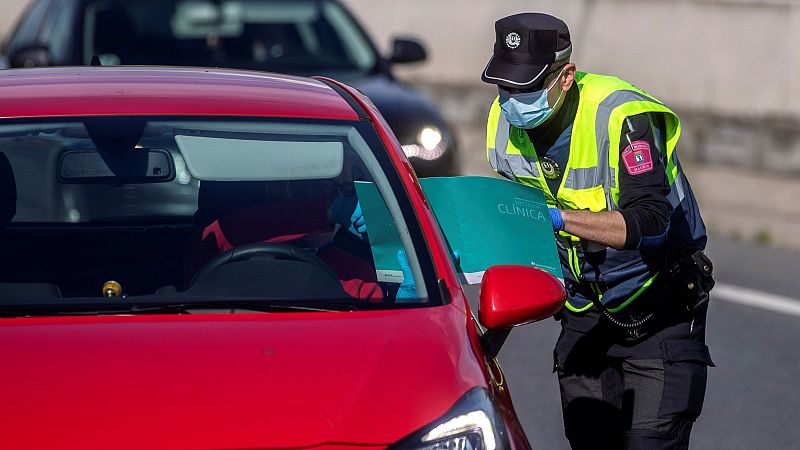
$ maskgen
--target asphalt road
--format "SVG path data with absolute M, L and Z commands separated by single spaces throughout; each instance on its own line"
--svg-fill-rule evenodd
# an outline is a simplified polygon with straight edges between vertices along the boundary
M 797 425 L 800 391 L 796 381 L 800 372 L 800 351 L 797 346 L 800 335 L 800 316 L 780 313 L 757 306 L 757 299 L 754 295 L 753 305 L 743 305 L 712 297 L 706 338 L 717 367 L 709 369 L 709 381 L 703 414 L 695 425 L 692 437 L 692 448 L 729 450 L 763 448 L 779 449 L 800 448 L 800 429 Z M 570 449 L 564 437 L 557 381 L 552 371 L 552 349 L 559 330 L 559 324 L 551 319 L 514 329 L 499 355 L 518 414 L 534 449 Z M 713 238 L 709 244 L 708 252 L 715 264 L 715 274 L 718 282 L 793 298 L 800 304 L 800 253 L 760 247 Z

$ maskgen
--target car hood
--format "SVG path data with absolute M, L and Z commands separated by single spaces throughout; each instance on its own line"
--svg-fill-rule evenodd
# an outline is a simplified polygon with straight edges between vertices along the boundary
M 399 81 L 390 79 L 386 76 L 372 76 L 364 78 L 346 81 L 357 88 L 370 98 L 389 124 L 401 144 L 416 143 L 417 136 L 423 127 L 433 125 L 448 133 L 447 127 L 442 117 L 429 99 L 420 92 Z
M 62 448 L 67 447 L 295 448 L 334 445 L 387 445 L 438 418 L 472 387 L 486 384 L 467 331 L 469 326 L 463 312 L 452 306 L 408 310 L 324 313 L 213 314 L 4 319 L 0 324 L 1 389 L 0 431 L 8 447 Z

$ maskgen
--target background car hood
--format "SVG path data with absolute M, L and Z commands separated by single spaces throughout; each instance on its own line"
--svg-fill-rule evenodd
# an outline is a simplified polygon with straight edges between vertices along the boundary
M 0 430 L 5 446 L 47 448 L 79 447 L 286 448 L 337 444 L 386 445 L 438 418 L 471 387 L 486 384 L 468 337 L 464 313 L 452 306 L 406 310 L 344 313 L 307 313 L 39 318 L 4 319 L 0 324 L 1 391 Z
M 355 80 L 347 80 L 347 82 L 360 90 L 369 97 L 387 121 L 402 144 L 417 143 L 416 139 L 422 127 L 433 125 L 449 133 L 443 119 L 434 106 L 422 93 L 399 81 L 390 79 L 385 76 L 373 76 Z

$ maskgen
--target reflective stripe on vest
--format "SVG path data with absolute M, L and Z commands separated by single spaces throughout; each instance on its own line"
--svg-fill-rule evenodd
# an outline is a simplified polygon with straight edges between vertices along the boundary
M 602 210 L 616 210 L 619 196 L 618 184 L 619 162 L 619 152 L 609 152 L 614 140 L 614 148 L 618 148 L 623 119 L 628 116 L 649 112 L 665 113 L 674 117 L 677 127 L 670 134 L 675 137 L 662 151 L 668 169 L 675 168 L 672 155 L 679 128 L 677 117 L 667 108 L 646 94 L 632 90 L 618 90 L 610 93 L 598 105 L 592 105 L 589 112 L 594 112 L 593 117 L 588 118 L 580 111 L 586 111 L 587 107 L 580 103 L 576 116 L 570 151 L 570 160 L 564 169 L 566 173 L 562 186 L 568 190 L 561 197 L 570 197 L 570 191 L 587 190 L 602 187 L 605 194 L 603 209 L 596 205 L 581 205 L 579 209 Z M 489 122 L 494 128 L 494 139 L 489 139 L 488 158 L 493 169 L 510 179 L 529 178 L 542 178 L 535 151 L 527 136 L 522 140 L 523 148 L 517 148 L 509 136 L 513 129 L 502 114 L 496 99 L 490 112 Z M 572 166 L 576 140 L 581 141 L 578 147 L 591 146 L 594 154 L 590 166 Z M 587 134 L 586 120 L 593 122 L 591 140 Z M 633 112 L 623 115 L 619 114 L 620 109 L 628 109 Z M 674 182 L 674 177 L 670 176 L 670 183 Z M 583 86 L 582 94 L 587 86 Z
M 619 152 L 610 152 L 610 148 L 618 148 L 622 127 L 622 121 L 628 116 L 650 112 L 667 114 L 672 126 L 668 131 L 667 141 L 657 137 L 657 147 L 661 152 L 667 168 L 669 182 L 672 186 L 679 177 L 674 149 L 680 130 L 680 123 L 674 113 L 658 101 L 625 82 L 616 78 L 580 73 L 580 80 L 593 79 L 627 88 L 620 90 L 613 90 L 596 105 L 588 106 L 588 113 L 594 113 L 590 121 L 594 122 L 592 145 L 596 159 L 591 167 L 574 167 L 570 164 L 574 159 L 572 155 L 574 149 L 572 143 L 563 186 L 569 190 L 587 190 L 602 186 L 605 193 L 605 210 L 616 210 L 619 196 L 618 184 L 619 162 Z M 488 153 L 489 161 L 493 169 L 510 179 L 529 178 L 542 178 L 535 151 L 527 136 L 523 141 L 529 148 L 518 149 L 512 144 L 509 135 L 512 128 L 500 111 L 497 98 L 490 112 L 489 123 L 494 126 L 494 137 Z M 589 139 L 585 139 L 587 126 L 584 122 L 587 108 L 583 99 L 586 90 L 592 82 L 586 83 L 579 82 L 581 97 L 573 128 L 573 141 L 582 140 L 581 145 L 587 145 Z M 681 183 L 671 199 L 674 207 L 683 197 Z M 581 205 L 581 209 L 587 208 L 594 210 L 591 205 Z M 509 152 L 509 143 L 512 148 Z
M 608 210 L 618 210 L 618 200 L 619 196 L 617 186 L 617 178 L 618 164 L 612 166 L 609 161 L 610 149 L 610 139 L 605 138 L 607 132 L 611 135 L 609 123 L 613 111 L 618 107 L 626 103 L 640 101 L 651 102 L 655 100 L 647 96 L 634 91 L 626 90 L 616 91 L 609 95 L 599 104 L 595 121 L 595 136 L 597 136 L 598 167 L 609 167 L 608 176 L 602 179 L 604 188 L 606 192 Z M 618 137 L 621 132 L 621 127 L 617 135 Z

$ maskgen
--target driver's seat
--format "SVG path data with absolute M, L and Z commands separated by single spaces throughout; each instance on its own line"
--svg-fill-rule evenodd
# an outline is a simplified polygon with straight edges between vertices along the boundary
M 12 167 L 6 155 L 0 152 L 0 299 L 6 300 L 61 297 L 61 293 L 45 261 L 39 256 L 30 250 L 11 243 L 5 231 L 7 225 L 13 219 L 16 214 L 17 194 L 16 183 Z
M 184 254 L 184 282 L 189 283 L 201 267 L 217 256 L 236 247 L 259 242 L 279 244 L 295 244 L 300 240 L 307 240 L 313 237 L 333 233 L 334 227 L 327 215 L 330 199 L 300 198 L 289 200 L 267 194 L 268 182 L 240 182 L 200 181 L 198 210 L 195 216 L 195 227 L 188 239 Z M 325 246 L 316 253 L 336 274 L 346 292 L 354 298 L 373 301 L 381 301 L 383 297 L 382 290 L 376 279 L 374 268 L 364 260 L 332 246 Z
M 327 205 L 323 200 L 305 201 L 267 200 L 265 193 L 268 182 L 201 181 L 198 196 L 198 209 L 194 219 L 194 228 L 188 239 L 185 251 L 185 281 L 190 280 L 200 267 L 215 256 L 238 246 L 258 242 L 286 243 L 312 234 L 330 231 L 332 227 L 327 218 Z

